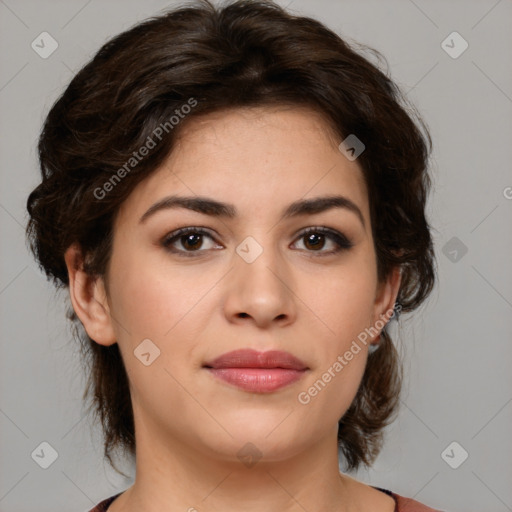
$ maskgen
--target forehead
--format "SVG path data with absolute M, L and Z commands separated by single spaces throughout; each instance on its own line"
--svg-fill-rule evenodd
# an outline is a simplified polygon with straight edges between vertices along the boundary
M 287 205 L 299 199 L 325 195 L 342 194 L 358 205 L 369 225 L 368 198 L 362 170 L 357 161 L 349 161 L 338 149 L 339 141 L 321 114 L 309 109 L 293 107 L 256 107 L 221 111 L 192 119 L 183 126 L 172 151 L 162 165 L 136 187 L 121 208 L 120 217 L 138 218 L 156 201 L 170 194 L 208 196 L 237 206 L 241 216 L 277 215 Z

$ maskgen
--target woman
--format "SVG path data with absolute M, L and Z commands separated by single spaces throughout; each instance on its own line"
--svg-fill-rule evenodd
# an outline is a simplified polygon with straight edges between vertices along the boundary
M 371 465 L 381 449 L 383 428 L 394 418 L 399 400 L 402 369 L 386 325 L 401 312 L 412 312 L 427 298 L 435 283 L 433 246 L 424 210 L 430 183 L 427 168 L 431 139 L 421 118 L 413 119 L 397 86 L 382 72 L 319 22 L 290 14 L 270 1 L 240 1 L 218 8 L 204 0 L 145 21 L 109 41 L 75 77 L 48 114 L 38 145 L 43 181 L 28 197 L 28 234 L 33 252 L 55 285 L 69 287 L 70 312 L 91 367 L 87 392 L 104 429 L 105 455 L 110 462 L 117 448 L 135 457 L 136 477 L 132 487 L 99 503 L 93 511 L 238 510 L 428 511 L 433 509 L 389 490 L 369 486 L 339 471 L 338 449 L 345 471 Z

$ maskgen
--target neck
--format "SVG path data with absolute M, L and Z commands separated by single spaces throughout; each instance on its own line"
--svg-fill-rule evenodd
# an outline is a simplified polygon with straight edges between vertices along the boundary
M 137 432 L 136 473 L 135 483 L 112 504 L 108 511 L 134 512 L 141 510 L 148 512 L 161 512 L 169 510 L 240 512 L 301 512 L 315 510 L 347 512 L 356 510 L 352 488 L 356 481 L 340 473 L 338 466 L 337 431 L 309 446 L 297 448 L 271 450 L 269 442 L 265 444 L 266 453 L 279 453 L 279 456 L 267 455 L 254 446 L 242 441 L 238 450 L 234 449 L 231 456 L 207 447 L 170 441 L 162 437 L 145 435 L 142 424 Z

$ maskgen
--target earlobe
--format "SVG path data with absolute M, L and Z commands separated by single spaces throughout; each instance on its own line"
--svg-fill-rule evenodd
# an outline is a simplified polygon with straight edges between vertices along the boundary
M 393 313 L 396 300 L 401 284 L 401 268 L 396 265 L 390 273 L 387 279 L 383 282 L 379 283 L 375 301 L 373 324 L 371 325 L 378 327 L 384 322 L 384 326 L 388 323 Z M 375 344 L 379 342 L 380 338 L 380 332 L 374 339 L 371 344 Z
M 66 251 L 64 256 L 69 278 L 69 290 L 71 302 L 74 309 L 90 338 L 102 345 L 108 346 L 116 343 L 116 338 L 113 326 L 104 283 L 102 277 L 93 277 L 87 274 L 83 268 L 83 258 L 81 250 L 78 244 L 73 244 Z

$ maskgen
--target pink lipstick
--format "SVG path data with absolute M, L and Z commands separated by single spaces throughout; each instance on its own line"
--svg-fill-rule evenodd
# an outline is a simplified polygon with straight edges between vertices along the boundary
M 288 352 L 272 350 L 263 353 L 252 349 L 239 349 L 222 355 L 210 362 L 205 363 L 204 367 L 214 376 L 242 389 L 253 392 L 266 393 L 274 391 L 292 383 L 302 378 L 308 368 L 303 362 Z

